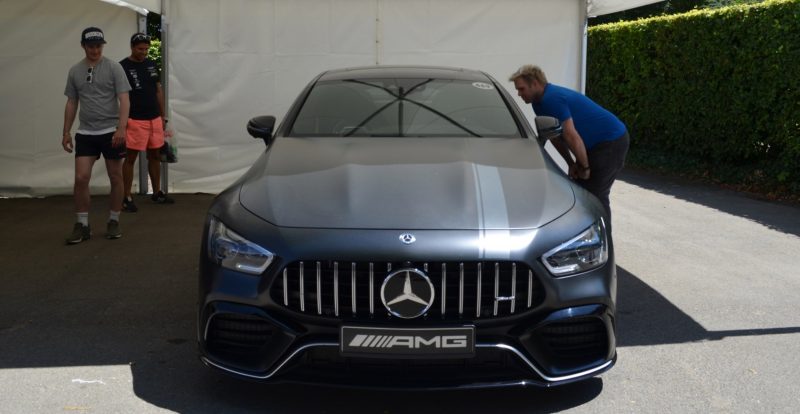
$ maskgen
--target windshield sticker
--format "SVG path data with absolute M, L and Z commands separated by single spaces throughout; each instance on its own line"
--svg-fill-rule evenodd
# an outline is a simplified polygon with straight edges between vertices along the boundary
M 479 89 L 490 90 L 494 89 L 494 88 L 491 84 L 480 82 L 475 82 L 471 85 Z

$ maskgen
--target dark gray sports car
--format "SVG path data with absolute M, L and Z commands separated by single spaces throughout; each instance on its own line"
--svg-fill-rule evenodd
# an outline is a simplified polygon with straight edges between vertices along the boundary
M 274 116 L 255 117 L 248 124 L 249 133 L 264 140 L 266 149 L 249 171 L 214 200 L 206 221 L 200 260 L 198 339 L 202 362 L 230 373 L 252 379 L 371 387 L 432 388 L 562 384 L 595 376 L 610 368 L 616 360 L 615 321 L 616 269 L 599 202 L 569 179 L 542 148 L 545 141 L 560 132 L 553 118 L 537 118 L 538 136 L 503 87 L 484 72 L 454 68 L 381 66 L 330 71 L 317 76 L 302 92 L 276 130 Z

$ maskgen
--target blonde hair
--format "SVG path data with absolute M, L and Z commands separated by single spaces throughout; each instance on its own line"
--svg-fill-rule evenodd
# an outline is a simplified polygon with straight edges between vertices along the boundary
M 526 83 L 530 84 L 534 79 L 538 82 L 543 85 L 547 84 L 547 80 L 545 75 L 543 71 L 540 67 L 533 65 L 528 64 L 522 66 L 515 72 L 510 76 L 509 81 L 514 82 L 518 79 L 523 79 Z

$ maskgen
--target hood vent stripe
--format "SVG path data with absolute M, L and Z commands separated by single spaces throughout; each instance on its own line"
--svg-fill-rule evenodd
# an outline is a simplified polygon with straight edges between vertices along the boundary
M 488 237 L 485 229 L 495 229 L 493 237 L 510 237 L 508 208 L 500 174 L 498 167 L 474 164 L 473 167 L 475 175 L 475 187 L 479 226 L 481 234 L 481 239 L 487 239 Z M 510 258 L 510 251 L 507 245 L 487 243 L 481 243 L 480 258 L 485 258 L 489 252 L 493 257 Z M 501 234 L 497 234 L 497 230 L 501 230 Z

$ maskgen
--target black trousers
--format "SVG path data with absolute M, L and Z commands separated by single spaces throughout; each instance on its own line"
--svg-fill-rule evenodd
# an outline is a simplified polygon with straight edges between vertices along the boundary
M 605 217 L 606 224 L 609 234 L 611 233 L 611 217 L 610 200 L 609 198 L 611 187 L 619 173 L 623 168 L 629 146 L 630 140 L 627 130 L 624 135 L 612 141 L 607 141 L 596 145 L 587 152 L 590 169 L 590 177 L 586 180 L 578 179 L 577 183 L 594 195 L 600 200 L 605 209 L 606 214 Z

